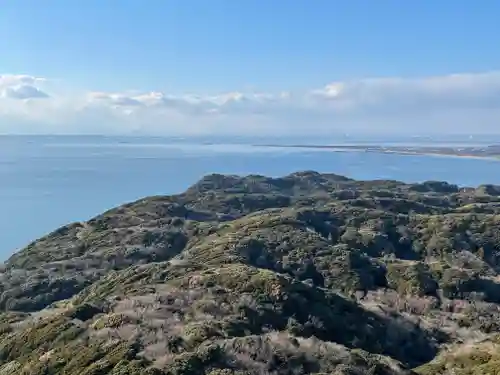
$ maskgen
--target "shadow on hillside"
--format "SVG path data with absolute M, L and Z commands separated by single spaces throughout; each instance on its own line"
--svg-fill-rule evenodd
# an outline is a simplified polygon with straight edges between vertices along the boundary
M 447 340 L 448 336 L 441 332 L 430 332 L 400 315 L 388 313 L 384 316 L 365 310 L 362 306 L 339 295 L 314 288 L 315 290 L 301 296 L 293 295 L 288 297 L 289 303 L 285 303 L 283 310 L 284 315 L 293 317 L 294 324 L 290 325 L 290 319 L 287 328 L 293 334 L 304 337 L 310 337 L 314 336 L 321 340 L 339 343 L 353 349 L 358 348 L 373 353 L 387 355 L 401 362 L 408 367 L 416 367 L 433 359 L 437 355 L 439 343 Z

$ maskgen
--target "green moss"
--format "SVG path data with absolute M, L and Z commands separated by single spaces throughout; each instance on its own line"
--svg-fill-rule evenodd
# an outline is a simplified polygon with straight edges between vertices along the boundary
M 63 316 L 55 316 L 44 320 L 24 330 L 14 333 L 3 339 L 0 345 L 0 361 L 5 362 L 32 355 L 38 349 L 48 350 L 52 347 L 57 347 L 73 340 L 84 330 L 73 323 L 67 318 Z
M 458 355 L 449 355 L 435 362 L 424 365 L 416 369 L 416 373 L 423 375 L 440 375 L 445 374 L 468 375 L 481 375 L 498 374 L 500 371 L 500 357 L 499 353 L 493 353 L 479 349 L 464 354 Z
M 421 263 L 411 264 L 389 264 L 387 268 L 387 282 L 388 286 L 398 291 L 399 294 L 404 295 L 415 295 L 419 296 L 430 295 L 435 295 L 438 287 L 437 282 L 433 279 L 431 271 L 427 265 Z
M 93 329 L 98 330 L 106 328 L 117 328 L 129 323 L 133 323 L 134 320 L 123 314 L 113 313 L 101 317 L 96 320 L 92 325 Z
M 208 340 L 224 337 L 224 333 L 222 332 L 222 328 L 218 322 L 198 322 L 196 323 L 191 323 L 186 325 L 183 332 L 183 338 L 186 343 L 189 347 L 195 348 L 202 343 Z

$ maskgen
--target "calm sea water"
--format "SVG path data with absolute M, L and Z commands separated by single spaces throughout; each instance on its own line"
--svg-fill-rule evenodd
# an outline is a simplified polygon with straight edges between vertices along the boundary
M 0 205 L 2 212 L 0 219 L 1 236 L 0 245 L 0 258 L 5 259 L 17 249 L 44 234 L 66 223 L 88 219 L 111 207 L 149 195 L 180 193 L 207 173 L 256 174 L 279 176 L 300 170 L 315 170 L 321 172 L 331 172 L 359 179 L 396 179 L 409 182 L 429 180 L 444 180 L 461 185 L 474 186 L 484 183 L 500 183 L 500 162 L 491 160 L 421 156 L 410 156 L 317 150 L 261 148 L 234 144 L 216 145 L 189 142 L 185 140 L 127 139 L 88 137 L 0 137 Z

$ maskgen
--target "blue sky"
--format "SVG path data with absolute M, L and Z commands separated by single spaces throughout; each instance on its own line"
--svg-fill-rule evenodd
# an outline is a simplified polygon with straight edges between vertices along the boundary
M 0 74 L 4 74 L 4 87 L 16 85 L 4 91 L 4 98 L 31 99 L 29 86 L 38 90 L 37 98 L 53 99 L 65 93 L 59 104 L 49 104 L 52 117 L 64 106 L 67 123 L 80 128 L 87 122 L 115 122 L 117 128 L 122 119 L 101 107 L 93 112 L 85 105 L 85 117 L 75 113 L 76 98 L 69 103 L 68 93 L 100 93 L 100 104 L 105 93 L 115 106 L 124 107 L 125 96 L 129 99 L 154 91 L 156 100 L 168 98 L 169 108 L 189 95 L 214 98 L 225 93 L 242 93 L 230 99 L 241 104 L 243 98 L 252 103 L 253 122 L 266 122 L 265 129 L 276 123 L 282 132 L 288 128 L 283 124 L 294 119 L 293 130 L 308 122 L 335 123 L 335 128 L 349 128 L 350 123 L 369 125 L 369 118 L 363 119 L 359 110 L 354 117 L 335 118 L 326 107 L 310 101 L 296 101 L 306 93 L 323 89 L 332 82 L 350 83 L 351 88 L 368 79 L 395 78 L 420 89 L 418 81 L 457 74 L 467 76 L 458 87 L 454 82 L 451 88 L 439 87 L 446 92 L 462 89 L 479 74 L 483 91 L 475 96 L 469 119 L 494 124 L 498 114 L 497 86 L 484 88 L 485 82 L 496 81 L 500 63 L 500 51 L 498 47 L 500 2 L 491 0 L 469 1 L 324 0 L 311 1 L 217 0 L 109 0 L 70 1 L 66 0 L 0 0 L 0 51 Z M 195 117 L 161 117 L 158 112 L 138 115 L 129 108 L 125 111 L 138 131 L 154 121 L 154 133 L 183 127 Z M 4 123 L 20 122 L 18 130 L 33 129 L 37 122 L 54 124 L 40 104 L 28 103 L 29 109 L 18 104 L 19 110 L 31 114 L 18 121 L 19 113 L 4 111 Z M 294 93 L 286 105 L 280 101 L 279 116 L 260 118 L 270 111 L 269 104 L 257 106 L 253 96 L 256 92 L 269 94 Z M 211 119 L 204 129 L 230 129 L 240 118 Z M 442 110 L 435 120 L 449 123 L 464 114 L 445 117 Z M 479 99 L 489 103 L 489 113 L 477 113 Z M 399 113 L 387 119 L 389 123 L 403 122 L 406 115 Z M 0 116 L 0 132 L 11 132 L 3 122 Z M 382 127 L 384 117 L 372 121 L 375 127 Z M 203 110 L 215 112 L 204 100 Z M 160 125 L 161 120 L 173 125 L 168 129 Z M 133 105 L 144 102 L 142 95 Z M 19 82 L 13 78 L 22 76 L 25 81 Z M 419 98 L 430 93 L 418 92 Z M 493 73 L 493 78 L 480 75 Z M 27 77 L 39 80 L 26 81 Z M 199 117 L 201 108 L 195 110 Z

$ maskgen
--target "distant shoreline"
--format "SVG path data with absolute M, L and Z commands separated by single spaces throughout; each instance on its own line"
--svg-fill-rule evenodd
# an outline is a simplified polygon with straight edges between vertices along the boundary
M 424 156 L 452 157 L 457 158 L 480 159 L 500 161 L 500 145 L 495 145 L 480 147 L 462 147 L 458 148 L 448 147 L 437 147 L 423 146 L 407 147 L 393 146 L 371 145 L 305 145 L 295 144 L 289 145 L 267 144 L 254 144 L 253 147 L 282 148 L 322 149 L 337 152 L 343 152 L 347 151 L 379 153 L 405 155 Z

